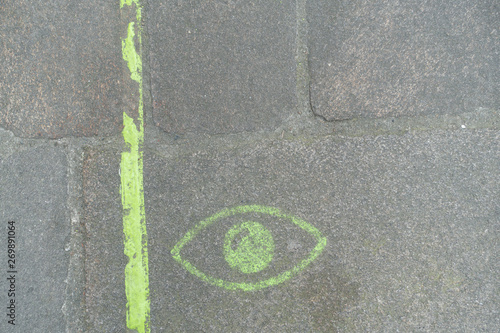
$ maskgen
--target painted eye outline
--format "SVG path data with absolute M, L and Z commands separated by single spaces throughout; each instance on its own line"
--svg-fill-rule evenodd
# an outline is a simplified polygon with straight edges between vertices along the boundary
M 178 262 L 189 272 L 204 281 L 210 284 L 229 290 L 255 291 L 279 284 L 295 276 L 302 271 L 313 261 L 319 256 L 326 246 L 327 240 L 318 229 L 307 222 L 294 216 L 282 213 L 278 208 L 256 205 L 245 205 L 231 208 L 227 208 L 215 214 L 200 222 L 180 239 L 171 251 L 173 258 Z M 185 245 L 189 242 L 201 231 L 217 221 L 219 219 L 228 217 L 239 214 L 249 213 L 254 212 L 266 214 L 291 221 L 294 224 L 306 231 L 316 239 L 317 243 L 306 258 L 305 258 L 298 264 L 292 268 L 274 277 L 269 278 L 265 280 L 253 283 L 246 283 L 230 282 L 207 275 L 199 270 L 192 264 L 181 257 L 180 252 Z

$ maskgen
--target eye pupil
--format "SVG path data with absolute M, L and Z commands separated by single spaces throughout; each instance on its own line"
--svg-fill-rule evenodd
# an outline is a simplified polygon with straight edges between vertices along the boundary
M 231 242 L 231 249 L 236 252 L 239 246 L 250 234 L 248 230 L 249 229 L 244 229 L 235 235 Z
M 255 273 L 263 270 L 272 260 L 274 253 L 274 241 L 271 232 L 258 222 L 249 221 L 233 226 L 226 234 L 224 244 L 224 255 L 226 260 L 231 267 L 237 269 L 243 273 Z

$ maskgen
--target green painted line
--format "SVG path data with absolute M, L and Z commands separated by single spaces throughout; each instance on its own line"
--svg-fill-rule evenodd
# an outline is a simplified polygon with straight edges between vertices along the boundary
M 129 259 L 125 269 L 125 288 L 127 300 L 126 318 L 127 322 L 127 327 L 140 333 L 150 333 L 150 326 L 149 275 L 148 262 L 147 235 L 145 216 L 143 182 L 143 155 L 142 148 L 144 140 L 143 107 L 142 72 L 142 65 L 141 54 L 142 50 L 141 29 L 141 8 L 137 0 L 121 0 L 120 7 L 135 4 L 137 27 L 133 21 L 128 24 L 127 37 L 122 40 L 122 55 L 127 64 L 131 74 L 131 79 L 138 83 L 139 98 L 137 126 L 133 119 L 124 112 L 123 117 L 123 123 L 124 127 L 122 133 L 124 140 L 129 151 L 122 152 L 120 168 L 121 180 L 121 197 L 123 212 L 124 252 Z M 136 29 L 139 48 L 139 52 L 135 49 L 134 38 L 136 34 Z
M 183 236 L 171 251 L 173 258 L 178 262 L 189 272 L 204 281 L 213 285 L 230 290 L 234 290 L 253 291 L 258 290 L 279 284 L 291 278 L 299 273 L 303 270 L 313 261 L 319 256 L 326 246 L 327 240 L 318 229 L 305 221 L 294 216 L 282 213 L 278 208 L 256 205 L 247 205 L 225 209 L 200 222 Z M 205 274 L 188 261 L 182 258 L 180 254 L 182 248 L 203 230 L 218 220 L 239 214 L 249 213 L 256 212 L 266 214 L 287 220 L 309 233 L 317 242 L 316 246 L 305 259 L 291 269 L 271 278 L 255 283 L 241 283 L 225 281 Z M 250 234 L 259 234 L 255 238 L 259 239 L 258 244 L 263 242 L 259 240 L 266 237 L 264 231 L 259 230 L 259 227 L 247 225 L 249 227 L 254 228 L 253 231 L 248 230 Z M 230 231 L 225 236 L 231 238 L 235 232 Z M 241 231 L 243 228 L 236 226 L 235 230 Z M 246 246 L 246 251 L 250 248 Z

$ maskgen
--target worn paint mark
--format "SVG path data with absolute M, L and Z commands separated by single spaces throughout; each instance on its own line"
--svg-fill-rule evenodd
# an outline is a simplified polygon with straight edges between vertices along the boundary
M 124 252 L 129 259 L 128 263 L 125 268 L 125 285 L 127 301 L 127 327 L 140 333 L 150 332 L 149 322 L 150 318 L 149 283 L 147 236 L 145 217 L 143 182 L 143 155 L 142 148 L 144 140 L 143 109 L 142 66 L 141 53 L 142 49 L 141 30 L 141 8 L 137 0 L 121 0 L 120 7 L 135 4 L 137 27 L 137 38 L 140 52 L 136 50 L 134 40 L 136 30 L 134 21 L 129 23 L 126 38 L 122 40 L 122 55 L 127 64 L 131 74 L 131 79 L 138 83 L 139 97 L 137 127 L 133 119 L 124 112 L 123 117 L 123 129 L 122 134 L 129 151 L 122 152 L 120 169 L 121 179 L 121 198 L 123 209 L 123 228 L 125 237 L 124 246 Z
M 299 273 L 303 270 L 314 260 L 319 256 L 326 246 L 327 241 L 318 229 L 300 218 L 282 213 L 278 208 L 256 205 L 248 205 L 246 206 L 240 206 L 225 209 L 213 215 L 197 224 L 194 228 L 188 231 L 178 242 L 171 251 L 173 258 L 177 261 L 189 272 L 204 281 L 213 285 L 230 290 L 236 290 L 251 291 L 258 290 L 279 284 L 291 278 Z M 200 232 L 218 220 L 235 215 L 254 212 L 266 214 L 287 220 L 304 230 L 314 237 L 317 242 L 316 246 L 305 259 L 291 269 L 269 279 L 254 283 L 244 283 L 230 282 L 207 275 L 199 270 L 192 264 L 181 257 L 180 253 L 183 247 L 195 237 Z

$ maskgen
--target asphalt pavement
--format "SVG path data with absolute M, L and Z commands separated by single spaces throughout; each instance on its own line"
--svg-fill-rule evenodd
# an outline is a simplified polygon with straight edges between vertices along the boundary
M 0 332 L 485 332 L 500 331 L 500 96 L 500 5 L 495 1 L 342 1 L 298 0 L 142 1 L 0 1 L 0 196 L 1 235 L 0 304 L 3 309 Z

